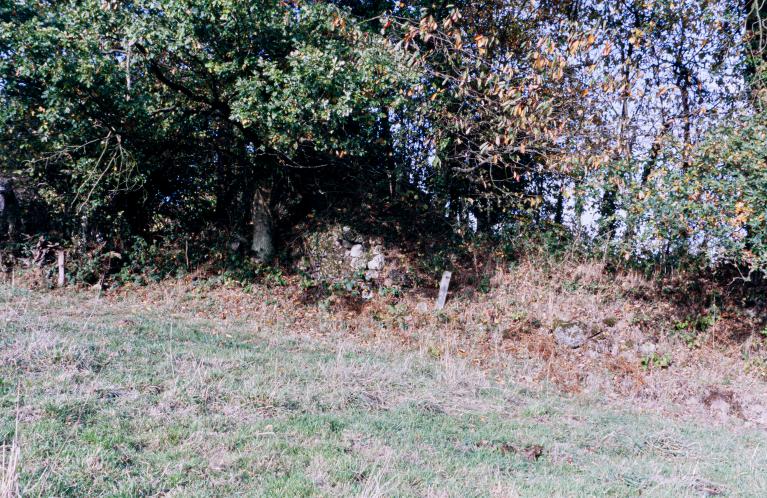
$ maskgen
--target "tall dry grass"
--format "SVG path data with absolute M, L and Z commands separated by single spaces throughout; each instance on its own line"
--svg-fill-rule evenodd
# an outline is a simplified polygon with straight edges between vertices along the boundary
M 20 449 L 18 442 L 17 436 L 15 436 L 11 443 L 0 446 L 0 498 L 14 498 L 20 496 L 19 479 L 19 471 Z M 16 424 L 16 434 L 18 434 L 18 418 Z

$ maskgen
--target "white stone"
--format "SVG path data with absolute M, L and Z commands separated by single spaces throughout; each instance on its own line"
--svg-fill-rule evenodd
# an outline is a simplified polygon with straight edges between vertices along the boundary
M 365 279 L 368 280 L 373 280 L 378 278 L 380 274 L 379 275 L 379 271 L 375 270 L 367 270 L 365 273 Z
M 373 270 L 383 270 L 385 263 L 385 257 L 381 254 L 377 254 L 369 261 L 367 265 L 368 269 Z
M 350 253 L 349 253 L 352 258 L 359 258 L 363 255 L 364 249 L 363 251 L 363 246 L 360 244 L 356 244 L 351 247 Z

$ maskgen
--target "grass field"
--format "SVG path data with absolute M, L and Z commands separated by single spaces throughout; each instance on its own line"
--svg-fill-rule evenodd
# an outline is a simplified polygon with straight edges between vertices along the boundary
M 37 294 L 0 288 L 0 442 L 3 446 L 0 495 L 12 495 L 17 486 L 23 496 L 633 496 L 767 496 L 767 435 L 760 430 L 709 425 L 693 420 L 671 420 L 593 398 L 562 395 L 544 386 L 533 390 L 498 381 L 457 358 L 436 358 L 393 348 L 365 346 L 339 334 L 322 339 L 300 337 L 276 325 L 269 329 L 248 323 L 170 315 L 166 308 L 96 300 L 92 295 Z

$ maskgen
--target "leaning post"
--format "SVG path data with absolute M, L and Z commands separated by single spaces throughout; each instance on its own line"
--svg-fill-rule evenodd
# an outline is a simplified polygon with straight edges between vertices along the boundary
M 436 309 L 440 310 L 444 308 L 448 292 L 450 282 L 452 274 L 452 272 L 448 271 L 444 271 L 441 279 L 439 293 L 436 305 Z

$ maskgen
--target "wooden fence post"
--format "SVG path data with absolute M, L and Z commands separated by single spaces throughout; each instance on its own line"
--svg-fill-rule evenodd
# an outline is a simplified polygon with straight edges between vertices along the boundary
M 453 273 L 449 271 L 442 272 L 443 273 L 440 285 L 439 293 L 436 305 L 436 309 L 439 310 L 443 309 L 445 304 L 448 292 L 450 282 L 452 274 Z
M 57 259 L 58 275 L 57 286 L 60 288 L 65 286 L 65 252 L 62 248 L 57 251 Z

